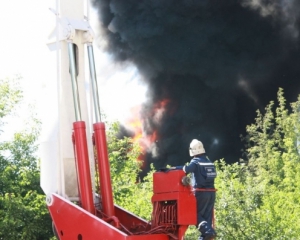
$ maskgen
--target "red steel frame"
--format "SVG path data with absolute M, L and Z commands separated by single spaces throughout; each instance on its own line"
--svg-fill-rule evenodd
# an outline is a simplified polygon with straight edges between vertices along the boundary
M 154 209 L 153 210 L 152 223 L 154 226 L 159 225 L 169 226 L 169 227 L 180 240 L 183 239 L 185 233 L 189 225 L 196 225 L 197 221 L 196 216 L 196 200 L 193 194 L 190 186 L 184 186 L 182 183 L 182 179 L 187 175 L 181 170 L 174 170 L 166 173 L 164 172 L 158 172 L 154 173 L 153 178 L 153 190 L 154 194 L 151 199 L 153 204 Z
M 176 170 L 168 172 L 156 172 L 153 176 L 153 190 L 154 194 L 152 198 L 153 207 L 152 218 L 150 223 L 121 208 L 113 204 L 109 160 L 108 160 L 106 136 L 104 123 L 95 123 L 93 139 L 97 153 L 97 157 L 100 177 L 101 205 L 101 209 L 96 208 L 93 201 L 92 187 L 87 144 L 85 123 L 83 121 L 73 122 L 73 133 L 72 137 L 74 145 L 80 197 L 80 201 L 77 205 L 56 194 L 51 194 L 51 200 L 47 202 L 50 213 L 53 220 L 58 237 L 62 240 L 87 240 L 99 240 L 103 239 L 108 240 L 172 240 L 183 240 L 185 232 L 189 225 L 196 225 L 196 201 L 191 190 L 190 186 L 184 186 L 181 181 L 185 174 L 182 170 Z
M 168 236 L 164 234 L 129 235 L 118 229 L 94 215 L 85 210 L 71 202 L 56 194 L 52 194 L 52 204 L 48 207 L 52 218 L 54 222 L 57 233 L 60 240 L 128 240 L 169 240 Z M 137 222 L 141 222 L 141 220 L 134 216 L 130 215 L 131 221 L 133 218 Z M 125 219 L 129 216 L 124 216 Z

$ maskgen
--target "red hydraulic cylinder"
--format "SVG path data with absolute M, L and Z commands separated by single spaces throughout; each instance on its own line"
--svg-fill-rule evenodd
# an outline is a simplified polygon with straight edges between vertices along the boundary
M 94 215 L 95 211 L 93 200 L 92 191 L 91 178 L 89 160 L 87 144 L 85 121 L 78 121 L 73 123 L 73 135 L 75 143 L 76 166 L 77 168 L 78 179 L 80 198 L 82 208 Z
M 105 125 L 103 122 L 93 123 L 94 133 L 94 137 L 97 153 L 98 168 L 99 172 L 100 186 L 102 201 L 102 211 L 109 217 L 111 217 L 115 215 L 114 208 L 111 183 L 110 168 L 108 157 L 107 145 L 105 129 Z

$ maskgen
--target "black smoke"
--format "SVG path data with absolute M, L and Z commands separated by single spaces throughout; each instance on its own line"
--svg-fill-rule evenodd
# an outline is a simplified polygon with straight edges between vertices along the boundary
M 288 101 L 295 101 L 300 91 L 300 53 L 299 49 L 300 1 L 284 0 L 180 0 L 94 0 L 93 5 L 98 11 L 102 35 L 107 41 L 106 50 L 113 54 L 115 61 L 121 62 L 130 61 L 136 65 L 148 85 L 149 100 L 144 106 L 142 113 L 145 122 L 144 127 L 147 134 L 157 129 L 159 140 L 147 157 L 148 163 L 154 162 L 158 166 L 182 164 L 189 161 L 188 148 L 190 142 L 194 137 L 202 141 L 211 159 L 219 159 L 224 157 L 227 162 L 236 162 L 241 155 L 242 145 L 239 134 L 244 134 L 246 125 L 254 122 L 257 108 L 261 110 L 272 100 L 276 100 L 276 95 L 279 87 L 283 88 Z M 169 99 L 165 113 L 161 120 L 157 122 L 153 106 L 164 99 Z

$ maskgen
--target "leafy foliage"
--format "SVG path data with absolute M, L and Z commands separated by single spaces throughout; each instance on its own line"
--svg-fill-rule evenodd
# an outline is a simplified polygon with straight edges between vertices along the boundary
M 0 120 L 1 124 L 2 122 L 3 117 L 7 116 L 12 111 L 16 104 L 20 102 L 22 98 L 22 92 L 20 88 L 19 83 L 20 78 L 21 77 L 17 76 L 14 78 L 12 78 L 0 79 Z
M 246 161 L 244 162 L 228 165 L 222 160 L 217 163 L 219 173 L 216 184 L 218 189 L 216 206 L 216 221 L 219 239 L 297 239 L 300 235 L 300 224 L 298 216 L 300 214 L 299 201 L 300 162 L 299 151 L 299 114 L 300 99 L 296 102 L 291 104 L 291 113 L 286 106 L 286 101 L 283 95 L 283 90 L 279 88 L 277 108 L 272 101 L 265 109 L 265 113 L 257 112 L 257 117 L 254 124 L 247 126 L 247 136 L 242 139 L 245 141 L 245 147 Z
M 51 225 L 51 220 L 45 204 L 45 198 L 39 185 L 39 181 L 40 177 L 37 159 L 35 153 L 37 147 L 36 142 L 39 132 L 39 123 L 36 119 L 32 118 L 31 123 L 26 131 L 15 133 L 13 141 L 0 143 L 0 220 L 0 239 L 6 240 L 23 239 L 48 239 L 52 236 Z M 11 113 L 18 102 L 23 98 L 17 84 L 17 79 L 7 80 L 0 80 L 0 120 L 3 124 L 3 119 L 7 114 Z

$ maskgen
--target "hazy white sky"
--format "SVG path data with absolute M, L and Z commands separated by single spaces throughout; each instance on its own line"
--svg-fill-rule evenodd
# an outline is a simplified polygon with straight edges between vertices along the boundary
M 48 38 L 55 26 L 55 16 L 48 8 L 55 8 L 56 0 L 11 0 L 2 2 L 0 10 L 0 27 L 1 31 L 0 46 L 0 77 L 11 77 L 17 73 L 23 77 L 22 85 L 26 101 L 31 102 L 39 102 L 43 97 L 42 90 L 47 87 L 47 82 L 56 80 L 56 64 L 54 54 L 51 55 L 47 46 Z M 128 113 L 130 108 L 141 103 L 144 99 L 145 95 L 145 87 L 139 84 L 138 75 L 133 67 L 124 70 L 120 67 L 116 68 L 114 63 L 110 62 L 106 55 L 100 51 L 98 47 L 94 43 L 94 48 L 98 83 L 100 90 L 100 105 L 110 120 L 116 119 L 123 120 Z M 96 33 L 96 19 L 91 10 L 91 20 L 90 22 Z M 52 101 L 50 96 L 48 100 Z

